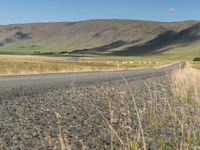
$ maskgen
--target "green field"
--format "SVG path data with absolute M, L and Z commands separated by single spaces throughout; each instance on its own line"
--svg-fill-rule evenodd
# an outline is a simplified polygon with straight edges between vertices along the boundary
M 188 61 L 192 60 L 195 56 L 200 56 L 200 44 L 199 42 L 192 45 L 181 46 L 179 45 L 175 45 L 171 46 L 174 47 L 169 49 L 171 50 L 164 51 L 160 53 L 151 53 L 151 52 L 147 54 L 139 53 L 135 54 L 133 50 L 128 51 L 122 50 L 117 50 L 117 49 L 114 51 L 109 53 L 105 53 L 98 51 L 94 49 L 90 51 L 86 51 L 80 52 L 76 54 L 71 54 L 68 56 L 77 57 L 114 57 L 131 57 L 134 59 L 146 60 L 147 59 L 154 60 L 169 61 L 188 60 Z M 21 48 L 17 48 L 17 46 L 11 45 L 13 46 L 5 47 L 0 47 L 0 54 L 9 54 L 14 55 L 12 54 L 23 55 L 45 55 L 58 56 L 62 57 L 62 54 L 59 53 L 64 51 L 63 50 L 57 49 L 52 49 L 42 48 L 40 49 L 27 46 L 28 47 Z M 70 49 L 69 49 L 65 51 L 70 51 Z

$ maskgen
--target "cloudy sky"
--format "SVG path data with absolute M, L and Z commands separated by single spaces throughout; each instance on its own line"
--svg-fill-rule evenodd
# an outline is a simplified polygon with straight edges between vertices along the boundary
M 0 14 L 0 24 L 26 23 L 33 22 L 43 22 L 66 21 L 75 21 L 93 19 L 129 19 L 146 20 L 163 21 L 167 22 L 171 21 L 192 20 L 200 20 L 200 0 L 0 0 L 0 7 L 1 5 Z

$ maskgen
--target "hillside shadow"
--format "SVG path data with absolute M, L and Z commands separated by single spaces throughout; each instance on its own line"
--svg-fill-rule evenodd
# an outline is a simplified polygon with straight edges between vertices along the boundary
M 159 54 L 163 52 L 168 51 L 175 48 L 188 46 L 194 43 L 199 40 L 200 40 L 200 34 L 199 36 L 200 30 L 200 23 L 198 23 L 193 26 L 183 30 L 179 32 L 177 32 L 173 30 L 168 30 L 162 33 L 153 39 L 144 43 L 137 44 L 143 39 L 136 40 L 131 42 L 128 42 L 121 40 L 116 41 L 109 44 L 98 47 L 90 48 L 92 49 L 86 49 L 76 50 L 70 53 L 71 54 L 84 54 L 88 55 L 93 54 L 102 55 L 123 56 L 129 56 L 148 55 Z M 110 50 L 118 48 L 118 49 L 123 46 L 127 46 L 128 45 L 132 45 L 132 46 L 116 51 L 110 51 Z
M 102 53 L 108 51 L 112 49 L 118 48 L 128 44 L 134 44 L 142 40 L 143 39 L 139 39 L 131 42 L 128 42 L 121 40 L 116 41 L 109 44 L 97 47 L 96 47 L 89 49 L 73 50 L 75 51 L 70 52 L 70 54 L 78 54 L 85 53 L 83 54 L 90 53 L 94 53 L 92 52 L 98 53 Z
M 186 37 L 184 32 L 177 33 L 173 31 L 169 30 L 171 31 L 167 31 L 161 34 L 154 39 L 145 43 L 129 47 L 123 50 L 119 51 L 112 52 L 111 55 L 120 56 L 128 56 L 132 55 L 133 56 L 152 54 L 159 54 L 163 52 L 167 51 L 173 48 L 183 47 L 188 46 L 194 43 L 199 40 L 200 40 L 200 36 L 195 35 L 195 36 Z

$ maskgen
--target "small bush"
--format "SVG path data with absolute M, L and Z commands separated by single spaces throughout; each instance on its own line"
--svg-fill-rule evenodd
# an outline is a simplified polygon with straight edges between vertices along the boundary
M 192 60 L 195 61 L 200 61 L 200 56 L 196 57 Z
M 41 52 L 39 51 L 34 51 L 34 54 L 37 55 L 41 54 Z

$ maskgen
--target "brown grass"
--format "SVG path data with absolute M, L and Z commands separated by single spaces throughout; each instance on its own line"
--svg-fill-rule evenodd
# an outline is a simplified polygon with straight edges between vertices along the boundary
M 77 60 L 70 60 L 70 58 L 64 57 L 55 57 L 37 56 L 33 56 L 7 55 L 0 55 L 0 75 L 14 75 L 31 74 L 52 73 L 70 72 L 89 71 L 101 71 L 108 70 L 112 71 L 117 70 L 125 70 L 141 68 L 159 67 L 168 64 L 172 62 L 161 62 L 157 63 L 157 61 L 153 60 L 138 60 L 138 58 L 130 57 L 132 58 L 124 57 L 87 57 L 81 58 Z
M 185 102 L 191 103 L 197 106 L 200 106 L 200 71 L 191 67 L 191 64 L 184 69 L 185 70 L 180 70 L 176 72 L 172 75 L 173 91 L 174 95 L 180 100 L 187 101 Z

